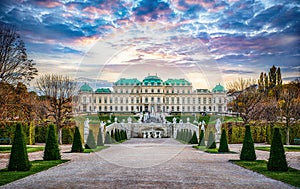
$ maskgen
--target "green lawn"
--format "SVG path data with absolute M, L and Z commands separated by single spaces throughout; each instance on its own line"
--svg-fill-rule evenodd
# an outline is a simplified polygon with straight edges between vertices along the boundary
M 233 163 L 245 168 L 264 175 L 270 178 L 284 182 L 297 187 L 300 187 L 300 170 L 298 170 L 291 168 L 286 172 L 282 172 L 268 171 L 267 168 L 267 161 L 263 160 L 250 161 L 230 160 Z
M 300 146 L 284 146 L 285 152 L 300 152 Z M 255 147 L 256 150 L 270 151 L 270 146 L 258 146 L 260 147 Z
M 110 146 L 97 146 L 97 148 L 95 149 L 84 149 L 84 153 L 87 153 L 96 152 L 100 151 L 109 147 Z
M 1 169 L 0 172 L 0 186 L 7 184 L 14 181 L 28 176 L 39 172 L 43 171 L 60 164 L 68 161 L 70 160 L 61 160 L 47 161 L 37 160 L 31 162 L 32 166 L 30 170 L 28 171 L 17 171 L 19 172 L 13 171 L 9 171 L 6 169 Z
M 193 146 L 193 148 L 203 151 L 208 153 L 223 154 L 228 154 L 237 153 L 232 151 L 226 152 L 218 152 L 218 148 L 210 149 L 208 149 L 204 146 Z
M 42 151 L 44 150 L 44 147 L 40 146 L 32 147 L 34 146 L 27 146 L 27 152 L 29 153 L 33 152 Z M 0 146 L 0 153 L 10 153 L 11 151 L 11 145 L 9 146 Z

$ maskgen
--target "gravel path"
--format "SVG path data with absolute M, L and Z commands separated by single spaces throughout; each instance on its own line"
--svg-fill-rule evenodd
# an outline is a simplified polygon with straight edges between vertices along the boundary
M 99 152 L 87 154 L 79 154 L 63 153 L 63 156 L 72 158 L 72 161 L 14 182 L 0 188 L 99 188 L 270 188 L 274 189 L 293 188 L 291 186 L 278 181 L 267 178 L 262 175 L 249 171 L 227 161 L 230 159 L 238 159 L 239 154 L 208 154 L 194 149 L 187 145 L 183 145 L 172 139 L 132 139 L 122 144 L 114 145 Z

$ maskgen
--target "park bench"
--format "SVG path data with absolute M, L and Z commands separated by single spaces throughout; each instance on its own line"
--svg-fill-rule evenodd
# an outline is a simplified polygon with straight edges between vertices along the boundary
M 0 144 L 10 144 L 11 143 L 11 139 L 9 138 L 0 138 Z
M 300 142 L 300 138 L 294 138 L 294 144 L 298 144 L 299 146 Z

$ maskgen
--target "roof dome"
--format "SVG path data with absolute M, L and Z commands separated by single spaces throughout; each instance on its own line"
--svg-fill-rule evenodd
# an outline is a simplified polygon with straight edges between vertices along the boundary
M 93 90 L 89 85 L 85 83 L 85 84 L 80 87 L 80 92 L 93 92 Z
M 135 85 L 139 85 L 140 83 L 141 82 L 137 79 L 135 78 L 131 79 L 121 78 L 116 82 L 115 81 L 114 85 L 121 85 L 128 86 L 132 85 L 131 86 Z
M 149 77 L 148 75 L 145 79 L 144 77 L 143 84 L 146 85 L 163 85 L 163 81 L 157 76 L 156 75 L 154 76 L 149 75 Z
M 214 93 L 219 92 L 225 92 L 225 88 L 221 85 L 219 84 L 215 86 L 212 90 Z

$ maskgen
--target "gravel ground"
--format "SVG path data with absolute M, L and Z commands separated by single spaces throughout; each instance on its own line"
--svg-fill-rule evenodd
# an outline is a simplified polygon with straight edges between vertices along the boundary
M 209 154 L 194 149 L 189 145 L 183 145 L 172 139 L 132 139 L 122 144 L 116 145 L 111 145 L 111 147 L 96 153 L 82 154 L 62 153 L 64 158 L 71 158 L 72 161 L 14 182 L 0 188 L 102 188 L 270 188 L 274 189 L 293 188 L 291 186 L 256 173 L 242 168 L 229 162 L 228 159 L 238 159 L 240 154 Z M 268 156 L 266 152 L 257 151 L 258 158 L 260 159 Z M 240 145 L 230 145 L 231 149 L 235 151 L 239 151 Z M 299 153 L 293 153 L 295 157 L 299 158 Z

